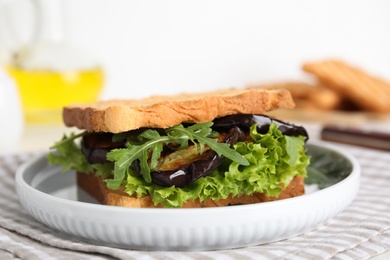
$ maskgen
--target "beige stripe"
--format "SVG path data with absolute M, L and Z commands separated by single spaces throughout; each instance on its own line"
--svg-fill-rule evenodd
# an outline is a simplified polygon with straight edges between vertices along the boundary
M 5 245 L 7 246 L 7 250 L 11 252 L 16 256 L 22 259 L 65 259 L 75 259 L 84 260 L 94 259 L 98 260 L 103 259 L 112 259 L 112 257 L 101 255 L 94 251 L 92 251 L 93 255 L 76 251 L 77 249 L 73 248 L 72 251 L 55 247 L 51 247 L 41 241 L 36 242 L 36 241 L 29 238 L 20 236 L 4 230 L 0 230 L 0 241 L 5 241 Z M 120 258 L 125 259 L 132 259 L 130 256 L 122 254 Z M 0 245 L 1 248 L 1 242 Z
M 0 194 L 1 199 L 0 200 L 0 205 L 5 205 L 10 204 L 17 205 L 19 202 L 15 192 L 13 189 L 9 190 L 8 187 L 6 190 L 4 187 L 0 186 L 0 189 L 2 189 L 2 192 Z M 10 192 L 12 195 L 13 196 L 9 196 Z M 5 191 L 8 191 L 8 193 L 5 193 Z
M 187 260 L 196 259 L 202 259 L 211 260 L 215 258 L 213 257 L 212 256 L 213 252 L 202 253 L 204 252 L 184 252 L 186 253 L 181 252 L 159 251 L 152 251 L 147 253 L 148 256 L 150 256 L 150 259 L 167 260 L 173 260 L 182 259 L 184 260 L 189 259 Z M 145 256 L 145 252 L 139 251 L 128 251 L 132 258 L 137 259 L 139 259 Z
M 376 215 L 381 212 L 385 213 L 386 209 L 390 206 L 390 201 L 384 200 L 383 200 L 381 196 L 379 196 L 375 198 L 377 199 L 371 199 L 373 198 L 367 199 L 365 198 L 358 201 L 354 202 L 354 204 L 350 206 L 346 212 L 350 213 L 350 210 L 353 210 L 361 212 L 365 212 L 365 211 L 369 212 L 373 212 L 374 215 L 376 210 Z
M 285 241 L 281 242 L 278 242 L 252 247 L 240 249 L 239 250 L 247 252 L 250 252 L 257 255 L 262 255 L 270 259 L 276 259 L 287 252 L 294 250 L 295 250 L 297 245 L 295 243 L 293 248 L 292 249 L 287 246 L 281 246 L 279 245 Z
M 368 220 L 369 222 L 373 217 L 378 215 L 372 214 L 370 216 L 369 212 L 373 212 L 370 210 L 366 215 L 364 211 L 359 211 L 358 210 L 359 214 L 352 214 L 352 212 L 347 215 L 344 214 L 336 217 L 333 222 L 342 221 L 342 222 L 347 221 L 360 222 Z M 344 223 L 348 225 L 350 223 Z M 382 216 L 378 216 L 379 218 Z
M 1 215 L 4 218 L 0 218 L 0 222 L 1 224 L 3 219 L 4 220 L 8 218 L 8 220 L 17 220 L 28 221 L 33 218 L 20 208 L 14 205 L 10 206 L 0 203 L 1 209 L 0 211 Z
M 4 250 L 0 249 L 0 259 L 5 260 L 15 260 L 15 256 L 11 253 Z
M 30 260 L 39 259 L 54 259 L 54 258 L 36 248 L 30 243 L 25 241 L 21 241 L 21 237 L 16 237 L 12 235 L 12 234 L 8 232 L 2 231 L 0 235 L 0 241 L 3 243 L 0 243 L 0 248 L 1 246 L 3 250 L 6 250 L 16 256 L 22 259 L 32 259 Z
M 361 239 L 357 239 L 343 236 L 335 236 L 337 237 L 329 238 L 330 239 L 329 243 L 336 245 L 338 245 L 343 248 L 348 248 L 353 246 L 357 243 L 361 243 L 362 240 Z
M 301 248 L 301 249 L 294 252 L 292 252 L 282 256 L 282 259 L 295 259 L 298 257 L 300 257 L 304 259 L 327 259 L 333 254 L 337 252 L 332 248 L 325 247 L 320 249 L 318 249 L 310 247 L 305 247 L 307 248 Z
M 265 247 L 264 246 L 260 246 L 255 248 L 259 249 L 257 250 L 252 250 L 254 249 L 253 247 L 251 248 L 239 249 L 235 251 L 240 254 L 234 259 L 240 259 L 242 258 L 241 255 L 245 256 L 249 259 L 254 259 L 258 260 L 267 259 L 277 259 L 278 257 L 275 253 L 274 255 L 272 250 L 264 249 L 260 249 Z
M 379 241 L 378 240 L 379 236 L 382 237 L 382 234 L 378 234 L 372 237 L 370 237 L 367 241 L 367 238 L 364 238 L 362 243 L 360 243 L 355 246 L 350 250 L 352 251 L 357 250 L 361 250 L 358 252 L 364 251 L 366 255 L 367 254 L 371 256 L 375 255 L 382 252 L 386 249 L 390 248 L 390 243 L 386 244 Z M 348 254 L 349 251 L 344 252 Z M 390 239 L 389 241 L 386 242 L 390 242 Z
M 363 257 L 352 249 L 351 250 L 347 250 L 339 253 L 342 255 L 340 256 L 344 255 L 349 257 L 353 260 L 365 259 L 368 257 Z
M 33 153 L 29 154 L 25 154 L 13 155 L 8 155 L 1 157 L 0 158 L 0 167 L 3 168 L 4 166 L 12 172 L 13 172 L 23 163 L 33 158 L 34 157 L 40 155 L 37 153 Z
M 367 230 L 365 231 L 372 230 L 384 230 L 388 228 L 389 226 L 388 224 L 380 221 L 370 220 L 366 219 L 362 219 L 358 220 L 350 218 L 345 218 L 344 221 L 349 221 L 352 223 L 348 225 L 348 224 L 343 223 L 338 223 L 336 227 L 335 225 L 331 228 L 341 228 L 339 227 L 346 228 L 356 230 Z
M 386 167 L 388 159 L 389 158 L 383 158 L 382 160 L 378 158 L 373 158 L 364 162 L 365 160 L 360 159 L 361 168 L 365 171 L 363 177 L 370 176 L 368 177 L 375 176 L 381 178 L 387 179 L 388 176 L 379 174 L 378 173 L 386 171 L 387 167 Z M 375 179 L 371 179 L 371 181 L 375 181 Z M 371 165 L 370 163 L 371 161 Z
M 367 184 L 367 186 L 370 187 L 370 185 L 375 185 L 386 186 L 386 183 L 383 183 L 383 180 L 388 180 L 390 179 L 389 176 L 383 175 L 381 175 L 381 176 L 376 173 L 381 172 L 386 172 L 386 169 L 382 169 L 378 167 L 377 169 L 371 168 L 372 172 L 371 174 L 367 173 L 367 175 L 366 176 L 364 171 L 364 175 L 362 177 L 364 180 L 365 178 L 367 183 L 363 183 L 366 184 L 362 186 L 366 187 Z M 366 171 L 368 172 L 370 171 Z
M 364 199 L 365 195 L 367 198 L 371 198 L 371 195 L 375 196 L 378 195 L 384 195 L 387 193 L 385 192 L 388 187 L 385 185 L 383 185 L 383 183 L 387 184 L 390 180 L 380 180 L 380 182 L 376 183 L 369 183 L 366 180 L 362 179 L 362 182 L 366 182 L 359 191 L 358 195 L 362 197 Z M 382 199 L 386 200 L 389 198 L 384 196 Z
M 388 216 L 378 216 L 378 212 L 385 210 L 386 210 L 387 207 L 373 207 L 371 208 L 366 208 L 363 210 L 362 210 L 358 208 L 349 209 L 348 212 L 349 216 L 355 218 L 355 219 L 368 220 L 368 221 L 373 220 L 384 222 L 388 222 Z M 343 218 L 344 217 L 339 217 L 336 221 L 340 219 L 341 221 Z M 348 216 L 345 217 L 348 218 Z
M 280 259 L 294 259 L 297 257 L 301 257 L 305 259 L 324 259 L 337 252 L 345 248 L 343 247 L 336 247 L 331 245 L 323 244 L 324 243 L 320 244 L 321 245 L 311 242 L 312 243 L 309 242 L 304 244 L 300 243 L 296 243 L 295 246 L 295 250 L 290 250 L 279 256 Z M 280 245 L 279 243 L 279 248 L 283 248 L 286 246 L 285 243 L 281 243 Z
M 344 248 L 347 246 L 360 241 L 361 240 L 351 239 L 347 238 L 349 237 L 339 236 L 330 236 L 329 233 L 326 237 L 316 236 L 314 236 L 309 238 L 308 237 L 306 242 L 307 246 L 310 246 L 316 244 L 320 244 L 318 245 L 324 244 L 333 246 L 339 248 Z M 334 231 L 332 234 L 334 235 Z
M 97 246 L 75 240 L 72 239 L 60 233 L 54 233 L 53 231 L 42 226 L 37 222 L 30 222 L 25 224 L 21 223 L 18 227 L 17 224 L 15 230 L 20 234 L 18 235 L 21 239 L 23 238 L 33 242 L 36 240 L 38 241 L 46 248 L 53 250 L 54 253 L 58 251 L 58 249 L 72 250 L 69 252 L 84 252 L 88 253 L 108 255 L 121 259 L 139 259 L 139 257 L 144 256 L 144 253 L 135 251 L 129 251 L 113 248 Z M 69 257 L 63 259 L 73 259 L 75 258 Z M 26 225 L 30 227 L 26 228 Z
M 364 180 L 364 185 L 362 185 L 362 188 L 370 190 L 375 188 L 375 187 L 377 188 L 376 191 L 380 192 L 384 192 L 384 190 L 378 189 L 378 187 L 386 187 L 386 180 L 387 182 L 390 178 L 385 177 L 383 178 L 371 176 L 366 176 L 368 177 L 362 177 L 362 180 Z
M 348 245 L 361 243 L 361 242 L 365 240 L 365 237 L 361 237 L 351 236 L 350 234 L 342 233 L 344 234 L 334 235 L 338 232 L 334 230 L 327 230 L 326 233 L 321 236 L 317 235 L 319 234 L 314 234 L 310 236 L 306 236 L 304 241 L 299 241 L 299 244 L 304 244 L 305 246 L 309 246 L 318 244 L 322 244 L 344 247 Z
M 356 200 L 354 203 L 357 203 L 366 201 L 377 200 L 380 202 L 389 202 L 390 199 L 386 196 L 388 194 L 382 190 L 386 190 L 389 187 L 379 187 L 377 186 L 376 188 L 368 189 L 366 187 L 362 187 L 360 191 Z
M 372 210 L 376 210 L 378 214 L 379 212 L 383 212 L 383 207 L 388 208 L 386 207 L 390 206 L 390 201 L 383 199 L 384 194 L 382 194 L 382 195 L 370 197 L 362 196 L 361 198 L 357 198 L 345 211 L 345 213 L 349 213 L 350 210 L 355 210 L 359 211 L 364 212 L 366 208 L 371 211 Z
M 356 258 L 361 259 L 366 259 L 370 257 L 370 253 L 369 255 L 367 252 L 360 249 L 359 246 L 357 246 L 353 248 L 348 251 L 354 252 L 358 257 Z
M 261 259 L 260 254 L 256 254 L 251 253 L 244 251 L 235 250 L 232 250 L 228 251 L 224 251 L 223 253 L 232 259 L 248 260 L 255 259 Z M 262 255 L 263 255 L 263 251 L 261 254 Z M 222 257 L 221 258 L 222 260 Z
M 370 189 L 365 187 L 360 190 L 359 193 L 359 200 L 356 202 L 372 201 L 385 202 L 389 203 L 390 199 L 386 196 L 387 194 L 382 190 L 385 190 L 389 187 L 382 187 L 376 186 L 376 188 L 374 188 L 374 187 Z
M 325 252 L 332 255 L 332 256 L 336 255 L 340 252 L 343 252 L 347 245 L 343 244 L 337 243 L 336 244 L 334 240 L 328 241 L 330 240 L 318 241 L 313 241 L 311 237 L 310 239 L 307 240 L 307 246 L 301 245 L 306 248 L 301 252 L 292 252 L 291 255 L 297 255 L 309 258 L 310 259 L 318 257 L 318 253 Z M 377 253 L 377 251 L 367 248 L 364 252 L 372 255 Z M 360 242 L 362 241 L 357 241 L 354 239 L 350 242 Z M 326 247 L 324 244 L 325 242 L 327 245 Z M 321 243 L 320 245 L 317 243 Z M 341 238 L 344 239 L 346 238 Z
M 289 248 L 287 248 L 283 246 L 278 245 L 280 246 L 273 247 L 272 244 L 268 244 L 270 245 L 263 249 L 265 250 L 263 251 L 267 250 L 270 254 L 275 255 L 277 256 L 270 259 L 282 259 L 282 256 L 292 251 L 294 251 Z M 295 251 L 296 247 L 296 245 L 294 248 Z
M 11 181 L 7 181 L 4 177 L 1 182 L 0 186 L 2 197 L 0 197 L 0 201 L 3 200 L 5 200 L 5 198 L 9 199 L 12 198 L 16 198 L 15 194 L 16 194 L 15 188 L 15 184 L 13 180 Z
M 353 217 L 362 219 L 363 220 L 381 222 L 384 224 L 388 223 L 389 224 L 390 224 L 390 220 L 388 215 L 386 214 L 378 216 L 378 211 L 383 211 L 387 209 L 387 207 L 371 207 L 369 208 L 367 207 L 363 209 L 365 210 L 357 209 L 349 209 L 348 212 L 349 216 L 353 216 Z M 336 218 L 338 219 L 336 220 L 344 218 L 341 216 Z
M 383 211 L 387 209 L 387 207 L 382 205 L 373 207 L 371 205 L 372 205 L 372 201 L 371 203 L 367 202 L 371 206 L 367 206 L 362 203 L 359 204 L 365 206 L 364 210 L 361 209 L 361 207 L 352 208 L 348 209 L 348 214 L 355 216 L 356 215 L 365 216 L 365 219 L 369 219 L 369 217 L 373 217 L 378 221 L 382 221 L 387 222 L 386 217 L 387 216 L 378 216 L 378 211 Z
M 388 245 L 385 244 L 380 241 L 378 241 L 378 237 L 376 237 L 369 239 L 367 242 L 360 245 L 358 246 L 364 248 L 369 248 L 375 251 L 375 254 L 384 252 L 387 247 L 388 249 Z
M 8 165 L 0 165 L 2 171 L 0 171 L 0 173 L 3 173 L 0 175 L 4 175 L 4 177 L 9 178 L 13 178 L 15 175 L 14 170 L 8 167 Z

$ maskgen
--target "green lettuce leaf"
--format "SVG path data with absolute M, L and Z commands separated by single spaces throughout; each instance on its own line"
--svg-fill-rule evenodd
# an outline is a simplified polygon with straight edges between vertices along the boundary
M 83 136 L 87 132 L 83 132 L 77 135 L 73 133 L 68 136 L 64 135 L 60 141 L 55 143 L 50 149 L 54 151 L 48 154 L 48 160 L 50 164 L 57 165 L 61 165 L 64 172 L 68 170 L 75 170 L 88 173 L 93 171 L 93 167 L 89 164 L 85 157 L 82 153 L 79 146 L 75 141 L 77 139 Z
M 192 125 L 190 129 L 180 125 L 169 129 L 166 136 L 154 130 L 146 131 L 136 140 L 128 140 L 128 147 L 124 149 L 115 149 L 107 155 L 111 163 L 90 165 L 81 151 L 76 139 L 83 136 L 86 132 L 76 135 L 65 136 L 50 149 L 56 150 L 47 155 L 50 163 L 62 165 L 64 171 L 71 169 L 87 173 L 94 172 L 103 178 L 114 177 L 114 179 L 107 179 L 106 183 L 109 188 L 115 189 L 124 184 L 126 193 L 139 197 L 150 195 L 155 205 L 160 204 L 166 207 L 180 207 L 188 200 L 198 199 L 202 201 L 209 199 L 216 200 L 226 198 L 230 195 L 237 196 L 245 194 L 250 195 L 256 192 L 264 193 L 268 196 L 278 196 L 282 190 L 281 185 L 287 185 L 296 176 L 306 176 L 306 169 L 309 164 L 310 159 L 304 147 L 304 137 L 293 137 L 283 135 L 277 128 L 277 124 L 271 124 L 268 133 L 264 134 L 258 133 L 254 124 L 249 131 L 253 141 L 249 142 L 238 142 L 232 150 L 223 144 L 214 143 L 216 134 L 210 128 L 210 123 Z M 160 151 L 158 142 L 168 144 L 174 142 L 180 146 L 176 149 L 188 147 L 188 141 L 197 142 L 197 150 L 201 151 L 207 144 L 219 154 L 226 156 L 225 160 L 221 166 L 210 174 L 199 179 L 185 188 L 171 187 L 164 187 L 153 184 L 147 178 L 136 176 L 131 167 L 131 163 L 139 156 L 147 158 L 147 154 L 153 153 L 152 148 L 156 148 L 156 154 L 151 156 L 151 163 L 146 165 L 141 162 L 141 167 L 149 167 L 145 171 L 150 171 L 150 167 L 159 155 Z M 140 145 L 144 148 L 135 157 L 134 154 Z M 122 134 L 121 138 L 127 135 Z
M 112 175 L 113 163 L 95 164 L 90 164 L 82 152 L 80 146 L 78 142 L 75 141 L 87 133 L 88 132 L 82 132 L 78 134 L 71 133 L 68 137 L 67 135 L 63 135 L 62 139 L 49 148 L 52 150 L 48 155 L 48 162 L 53 165 L 61 165 L 63 172 L 70 170 L 74 170 L 86 173 L 90 173 L 94 172 L 97 176 L 101 176 L 103 178 L 107 178 Z
M 304 141 L 304 137 L 286 137 L 278 130 L 276 124 L 271 124 L 268 134 L 258 134 L 255 126 L 251 127 L 250 133 L 254 141 L 247 143 L 243 142 L 237 143 L 234 147 L 235 151 L 241 154 L 250 164 L 245 166 L 233 161 L 226 159 L 222 167 L 207 176 L 199 179 L 190 185 L 184 188 L 172 187 L 163 187 L 150 183 L 146 182 L 140 178 L 129 175 L 124 183 L 126 192 L 131 195 L 135 194 L 138 198 L 149 194 L 155 204 L 161 204 L 165 207 L 181 207 L 184 202 L 188 200 L 193 200 L 199 198 L 201 202 L 207 199 L 216 200 L 226 198 L 231 194 L 234 196 L 239 196 L 245 194 L 250 195 L 256 192 L 264 193 L 268 196 L 278 196 L 282 190 L 279 184 L 288 185 L 295 176 L 306 176 L 306 168 L 309 164 L 310 158 L 305 154 Z

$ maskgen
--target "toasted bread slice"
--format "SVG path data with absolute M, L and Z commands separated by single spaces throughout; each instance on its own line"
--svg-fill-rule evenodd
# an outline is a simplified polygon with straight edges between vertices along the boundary
M 268 111 L 279 108 L 293 108 L 295 105 L 289 91 L 280 89 L 276 90 L 250 89 L 229 89 L 229 90 L 192 94 L 181 94 L 174 96 L 158 96 L 137 100 L 120 100 L 102 101 L 92 105 L 73 105 L 65 107 L 63 111 L 64 124 L 70 127 L 73 126 L 93 132 L 105 132 L 118 133 L 136 129 L 143 127 L 156 128 L 167 128 L 182 123 L 193 123 L 208 122 L 220 117 L 232 114 L 263 114 Z
M 97 177 L 93 174 L 86 174 L 78 172 L 77 175 L 77 185 L 84 190 L 101 203 L 105 205 L 138 208 L 161 208 L 163 205 L 154 205 L 154 204 L 150 196 L 145 196 L 137 199 L 135 196 L 130 196 L 122 190 L 111 190 L 104 184 L 101 178 Z M 196 201 L 188 201 L 183 204 L 183 208 L 191 208 L 212 207 L 227 206 L 231 205 L 248 204 L 263 202 L 278 200 L 299 196 L 304 194 L 304 177 L 296 176 L 284 190 L 282 191 L 278 197 L 268 197 L 262 193 L 255 193 L 251 196 L 247 195 L 236 197 L 229 196 L 227 199 L 215 200 L 208 199 L 204 201 L 194 200 Z

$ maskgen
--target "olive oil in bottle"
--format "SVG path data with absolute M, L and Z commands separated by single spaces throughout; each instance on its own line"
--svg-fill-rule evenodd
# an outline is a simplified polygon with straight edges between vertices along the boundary
M 84 104 L 94 102 L 98 99 L 104 82 L 104 76 L 103 69 L 96 60 L 73 45 L 68 34 L 68 2 L 60 0 L 36 0 L 31 2 L 33 6 L 30 10 L 33 18 L 31 22 L 33 26 L 31 39 L 17 48 L 13 54 L 13 58 L 5 68 L 17 84 L 26 122 L 31 123 L 48 123 L 62 121 L 62 108 L 72 103 L 79 103 Z
M 102 69 L 98 66 L 86 69 L 70 70 L 29 69 L 23 68 L 13 65 L 6 68 L 8 72 L 14 79 L 18 86 L 26 123 L 52 123 L 61 122 L 62 107 L 74 103 L 88 103 L 95 102 L 98 98 L 102 88 L 104 80 L 104 74 Z

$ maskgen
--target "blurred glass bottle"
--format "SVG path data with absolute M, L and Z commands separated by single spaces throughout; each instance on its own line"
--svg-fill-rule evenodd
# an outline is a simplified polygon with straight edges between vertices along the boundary
M 102 89 L 104 81 L 104 74 L 103 70 L 96 61 L 67 42 L 66 33 L 67 9 L 63 0 L 31 0 L 33 13 L 35 18 L 33 32 L 31 41 L 15 52 L 10 62 L 5 68 L 14 79 L 18 85 L 25 117 L 27 123 L 44 123 L 61 122 L 62 107 L 72 103 L 90 103 L 97 100 Z

